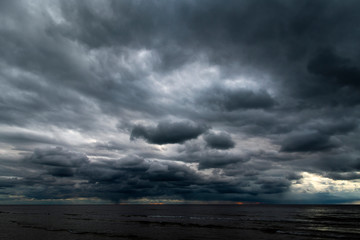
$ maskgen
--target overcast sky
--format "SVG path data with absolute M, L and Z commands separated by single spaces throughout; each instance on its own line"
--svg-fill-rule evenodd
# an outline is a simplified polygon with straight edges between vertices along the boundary
M 0 7 L 0 203 L 89 202 L 198 202 L 207 201 L 283 203 L 352 203 L 360 201 L 360 144 L 359 131 L 360 108 L 360 1 L 311 0 L 289 1 L 264 0 L 222 1 L 215 0 L 113 1 L 25 1 L 2 0 Z

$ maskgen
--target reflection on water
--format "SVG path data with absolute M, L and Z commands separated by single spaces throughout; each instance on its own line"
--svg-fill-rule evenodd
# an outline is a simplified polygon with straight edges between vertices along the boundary
M 320 206 L 310 207 L 305 209 L 298 217 L 307 220 L 308 224 L 305 225 L 305 229 L 310 230 L 324 232 L 328 232 L 344 234 L 350 233 L 353 234 L 360 234 L 360 214 L 358 206 L 326 206 L 328 207 Z

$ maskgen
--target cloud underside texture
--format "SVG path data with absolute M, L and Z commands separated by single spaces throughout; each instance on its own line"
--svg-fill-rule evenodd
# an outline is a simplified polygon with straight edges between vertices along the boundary
M 360 166 L 359 143 L 360 63 L 359 1 L 317 1 L 201 1 L 38 1 L 0 1 L 0 87 L 2 93 L 0 97 L 0 198 L 7 201 L 9 195 L 20 197 L 14 199 L 48 199 L 97 198 L 114 201 L 144 198 L 281 202 L 292 202 L 299 198 L 305 201 L 340 202 L 357 200 L 345 194 L 342 198 L 329 188 L 324 193 L 328 198 L 319 197 L 318 192 L 305 189 L 294 193 L 294 187 L 304 184 L 302 171 L 351 184 L 359 179 Z

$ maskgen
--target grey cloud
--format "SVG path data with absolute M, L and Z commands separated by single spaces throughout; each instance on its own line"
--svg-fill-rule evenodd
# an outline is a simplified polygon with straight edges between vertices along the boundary
M 2 189 L 11 188 L 16 186 L 18 181 L 15 179 L 1 179 L 0 182 L 0 189 Z
M 325 177 L 330 178 L 336 180 L 353 180 L 358 178 L 358 172 L 360 168 L 360 158 L 352 151 L 333 151 L 330 155 L 325 152 L 321 152 L 317 154 L 302 156 L 302 159 L 295 159 L 289 163 L 292 165 L 293 169 L 297 169 L 297 171 L 301 171 L 310 172 L 321 175 Z
M 184 146 L 180 147 L 177 151 L 181 154 L 174 158 L 180 161 L 194 163 L 198 163 L 198 169 L 202 170 L 205 169 L 214 168 L 225 169 L 229 167 L 229 166 L 233 166 L 239 163 L 240 164 L 249 161 L 251 156 L 246 154 L 237 154 L 211 149 L 204 149 L 200 144 L 192 143 L 194 142 L 184 143 Z
M 319 169 L 332 172 L 341 172 L 345 173 L 347 172 L 352 173 L 350 172 L 358 171 L 360 168 L 360 158 L 351 154 L 341 153 L 340 154 L 336 154 L 329 156 L 324 156 L 320 157 L 314 161 L 313 166 L 318 168 Z
M 32 155 L 24 160 L 27 161 L 38 164 L 43 165 L 51 166 L 68 167 L 78 167 L 88 162 L 88 157 L 84 154 L 73 152 L 66 150 L 60 147 L 56 147 L 58 148 L 40 149 L 36 149 Z
M 314 132 L 306 132 L 294 133 L 286 137 L 283 141 L 281 145 L 281 151 L 288 152 L 312 152 L 328 150 L 339 147 L 340 143 L 330 136 L 312 131 Z
M 260 201 L 286 202 L 279 197 L 290 189 L 292 182 L 299 179 L 298 172 L 305 171 L 337 179 L 353 180 L 357 177 L 359 157 L 358 122 L 360 116 L 359 71 L 360 33 L 358 29 L 360 1 L 352 0 L 287 1 L 283 0 L 255 1 L 200 1 L 69 1 L 33 4 L 26 1 L 0 1 L 1 26 L 0 33 L 0 128 L 1 154 L 0 159 L 1 191 L 15 195 L 21 194 L 36 199 L 50 198 L 97 197 L 118 201 L 131 198 L 167 196 L 188 199 L 244 199 Z M 162 145 L 179 143 L 183 144 L 158 147 L 129 141 L 129 132 L 131 140 L 142 139 L 149 143 Z M 209 133 L 210 125 L 212 129 L 227 132 L 232 135 Z M 64 148 L 46 148 L 55 145 Z M 236 148 L 233 139 L 239 142 Z
M 339 135 L 348 134 L 346 133 L 353 132 L 358 126 L 358 124 L 356 120 L 346 119 L 340 119 L 342 118 L 327 122 L 323 121 L 317 122 L 310 124 L 310 127 L 312 127 L 322 133 L 330 135 L 338 134 Z
M 264 90 L 256 91 L 248 89 L 238 89 L 234 90 L 230 89 L 214 88 L 203 93 L 203 95 L 198 102 L 201 104 L 205 104 L 211 108 L 215 110 L 230 111 L 234 111 L 240 109 L 254 109 L 263 108 L 265 109 L 273 107 L 276 103 L 274 99 L 270 96 L 268 92 Z
M 314 74 L 322 76 L 326 79 L 323 79 L 331 83 L 332 81 L 337 84 L 341 86 L 347 86 L 356 88 L 360 88 L 360 69 L 355 65 L 351 59 L 344 58 L 339 56 L 331 49 L 324 49 L 319 52 L 313 59 L 311 59 L 308 65 L 308 71 Z
M 206 125 L 196 124 L 192 122 L 188 122 L 182 121 L 184 122 L 160 122 L 156 127 L 152 127 L 139 125 L 134 126 L 132 130 L 130 139 L 134 140 L 138 138 L 144 138 L 147 142 L 155 144 L 167 144 L 182 143 L 188 140 L 196 138 L 200 135 L 207 131 L 208 127 Z
M 235 146 L 235 142 L 234 142 L 229 134 L 222 132 L 220 133 L 209 133 L 205 135 L 204 134 L 204 139 L 206 142 L 208 147 L 216 149 L 230 149 L 234 147 Z
M 39 177 L 45 173 L 55 177 L 71 177 L 75 176 L 76 172 L 83 166 L 89 163 L 88 157 L 85 154 L 74 152 L 69 151 L 60 147 L 55 148 L 39 149 L 35 149 L 31 155 L 24 158 L 24 163 L 30 165 L 30 168 L 34 167 L 37 171 Z
M 95 144 L 95 148 L 100 149 L 104 149 L 114 151 L 118 150 L 122 150 L 126 148 L 126 146 L 124 144 L 118 143 L 114 141 L 110 141 L 106 142 L 100 142 Z
M 326 120 L 322 119 L 318 120 L 310 120 L 309 123 L 303 125 L 309 129 L 300 129 L 289 134 L 282 140 L 281 145 L 281 151 L 288 152 L 313 152 L 324 151 L 337 148 L 342 145 L 341 141 L 335 136 L 345 135 L 356 130 L 358 125 L 356 121 L 350 119 L 343 118 L 333 119 Z
M 48 170 L 49 174 L 56 177 L 70 177 L 74 176 L 74 169 L 65 167 L 49 167 Z
M 204 155 L 201 155 L 197 157 L 190 159 L 193 161 L 198 161 L 199 163 L 199 167 L 197 167 L 201 170 L 203 169 L 214 168 L 225 168 L 229 166 L 235 165 L 239 163 L 245 162 L 249 160 L 249 157 L 245 156 L 239 156 L 228 154 L 223 155 L 219 154 L 208 154 Z
M 16 145 L 22 145 L 38 143 L 53 144 L 58 144 L 61 142 L 49 136 L 38 134 L 39 133 L 27 132 L 2 131 L 4 132 L 0 132 L 0 141 L 5 142 L 3 143 L 8 143 Z
M 339 47 L 335 47 L 318 50 L 317 48 L 312 54 L 310 58 L 306 60 L 307 64 L 306 69 L 309 74 L 305 74 L 304 77 L 310 79 L 307 81 L 297 83 L 298 88 L 296 90 L 300 95 L 301 98 L 309 102 L 309 104 L 333 107 L 342 106 L 355 106 L 359 104 L 360 99 L 358 94 L 359 88 L 358 80 L 360 73 L 358 66 L 354 63 L 358 60 L 353 55 L 353 54 L 343 50 L 344 57 L 337 54 Z
M 137 156 L 128 156 L 115 160 L 98 159 L 92 162 L 88 161 L 84 154 L 59 148 L 51 149 L 37 149 L 31 156 L 26 159 L 28 172 L 18 171 L 22 178 L 2 181 L 0 187 L 10 192 L 14 189 L 23 189 L 23 194 L 27 197 L 37 199 L 59 199 L 73 197 L 96 197 L 116 202 L 130 199 L 155 196 L 172 197 L 176 196 L 183 199 L 196 200 L 209 198 L 229 200 L 241 196 L 245 199 L 250 199 L 254 196 L 261 196 L 282 191 L 287 191 L 286 184 L 280 184 L 281 181 L 258 181 L 250 175 L 238 176 L 231 181 L 225 181 L 215 175 L 210 178 L 182 163 L 170 161 L 156 160 L 150 160 Z M 220 167 L 218 164 L 210 167 Z
M 155 196 L 170 196 L 174 195 L 181 196 L 186 192 L 192 192 L 196 194 L 190 187 L 192 185 L 202 184 L 201 176 L 196 175 L 195 171 L 184 165 L 172 162 L 156 161 L 150 161 L 134 156 L 130 156 L 116 161 L 105 161 L 98 163 L 93 163 L 81 169 L 81 176 L 89 180 L 89 191 L 97 196 L 102 195 L 102 198 L 107 198 L 113 201 L 117 201 L 132 198 Z
M 258 183 L 263 192 L 269 194 L 280 193 L 284 192 L 289 188 L 291 184 L 289 180 L 288 180 L 284 178 L 272 177 L 270 178 L 261 178 L 255 183 Z
M 325 174 L 324 175 L 324 176 L 335 180 L 351 180 L 360 179 L 360 174 L 359 174 L 355 172 L 344 172 L 346 173 L 338 172 L 329 172 Z

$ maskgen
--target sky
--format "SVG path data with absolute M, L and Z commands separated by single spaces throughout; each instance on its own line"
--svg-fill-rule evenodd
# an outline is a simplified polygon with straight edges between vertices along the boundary
M 33 203 L 141 203 L 155 202 L 172 203 L 211 202 L 314 203 L 360 203 L 360 140 L 359 136 L 360 102 L 360 2 L 355 0 L 302 0 L 298 1 L 264 0 L 219 1 L 215 0 L 80 1 L 2 0 L 0 7 L 0 204 Z

